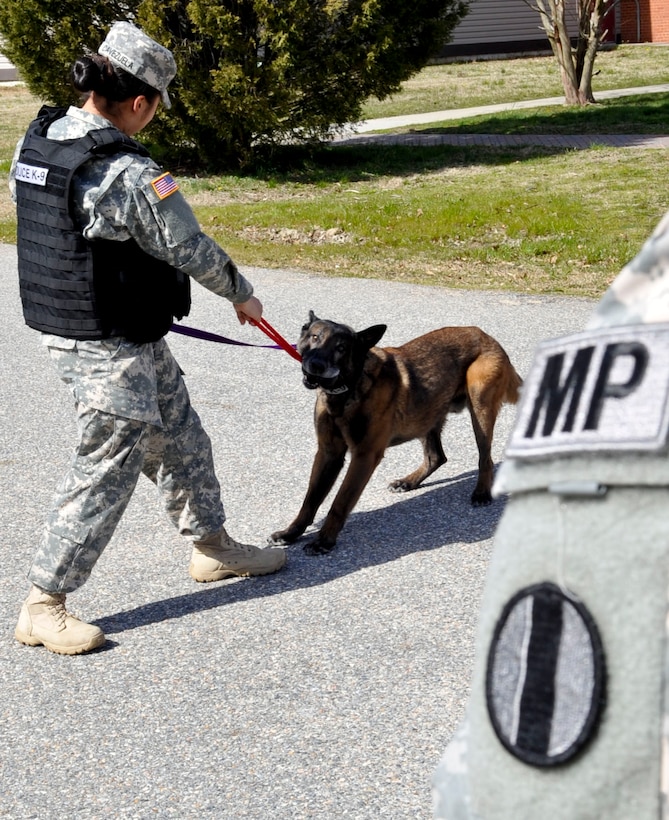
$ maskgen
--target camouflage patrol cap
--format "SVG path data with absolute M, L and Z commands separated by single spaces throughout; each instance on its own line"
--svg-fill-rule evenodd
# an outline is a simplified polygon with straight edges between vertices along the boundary
M 108 58 L 111 62 L 159 91 L 163 104 L 168 108 L 172 106 L 167 91 L 167 87 L 176 74 L 176 63 L 171 52 L 151 38 L 141 30 L 129 22 L 115 22 L 97 52 Z

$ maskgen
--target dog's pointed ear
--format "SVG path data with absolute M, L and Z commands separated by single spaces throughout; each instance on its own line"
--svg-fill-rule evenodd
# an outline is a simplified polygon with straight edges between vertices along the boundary
M 305 332 L 315 321 L 319 321 L 318 317 L 315 314 L 313 310 L 309 310 L 309 320 L 302 328 L 302 332 Z
M 377 344 L 387 329 L 387 325 L 383 324 L 375 325 L 357 333 L 358 342 L 363 346 L 365 350 L 369 350 Z

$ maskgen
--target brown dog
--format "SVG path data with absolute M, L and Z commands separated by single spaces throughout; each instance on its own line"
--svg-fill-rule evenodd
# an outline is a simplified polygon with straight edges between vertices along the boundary
M 447 327 L 427 333 L 397 348 L 375 348 L 387 326 L 376 325 L 357 333 L 347 326 L 317 318 L 311 310 L 308 324 L 304 325 L 297 348 L 302 356 L 303 382 L 308 389 L 319 389 L 314 413 L 318 447 L 306 495 L 297 517 L 287 528 L 270 536 L 271 543 L 293 543 L 313 521 L 318 509 L 327 496 L 343 466 L 346 453 L 350 450 L 351 462 L 319 534 L 304 549 L 310 554 L 327 553 L 333 548 L 340 531 L 388 447 L 419 438 L 424 450 L 424 462 L 412 473 L 390 484 L 390 489 L 401 492 L 414 489 L 447 460 L 442 448 L 441 433 L 447 414 L 469 408 L 479 453 L 479 479 L 471 497 L 472 505 L 490 504 L 493 473 L 491 446 L 496 418 L 502 403 L 516 403 L 521 380 L 500 344 L 477 327 Z

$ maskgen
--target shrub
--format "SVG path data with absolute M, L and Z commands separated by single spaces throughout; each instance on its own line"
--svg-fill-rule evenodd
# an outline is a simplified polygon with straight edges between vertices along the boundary
M 62 0 L 5 0 L 0 8 L 0 32 L 4 37 L 3 51 L 15 63 L 32 92 L 61 106 L 75 101 L 69 83 L 69 67 L 78 55 L 97 48 L 119 11 L 173 51 L 179 72 L 170 89 L 174 107 L 168 112 L 160 111 L 146 135 L 173 161 L 195 161 L 213 167 L 237 168 L 250 160 L 260 149 L 289 139 L 306 142 L 323 139 L 347 122 L 359 120 L 363 101 L 372 96 L 382 99 L 399 90 L 401 83 L 423 67 L 450 37 L 453 29 L 467 10 L 467 0 L 231 0 L 143 0 L 120 5 L 116 0 L 95 0 L 75 4 Z

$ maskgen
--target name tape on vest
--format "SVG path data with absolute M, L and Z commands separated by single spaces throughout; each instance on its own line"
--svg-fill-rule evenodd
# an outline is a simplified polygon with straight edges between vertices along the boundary
M 543 343 L 538 347 L 533 364 L 524 383 L 515 426 L 507 447 L 506 456 L 520 458 L 583 451 L 658 451 L 666 445 L 669 422 L 669 324 L 622 326 L 584 332 Z
M 48 169 L 43 167 L 32 166 L 18 161 L 15 168 L 15 180 L 39 186 L 46 186 L 48 173 Z

